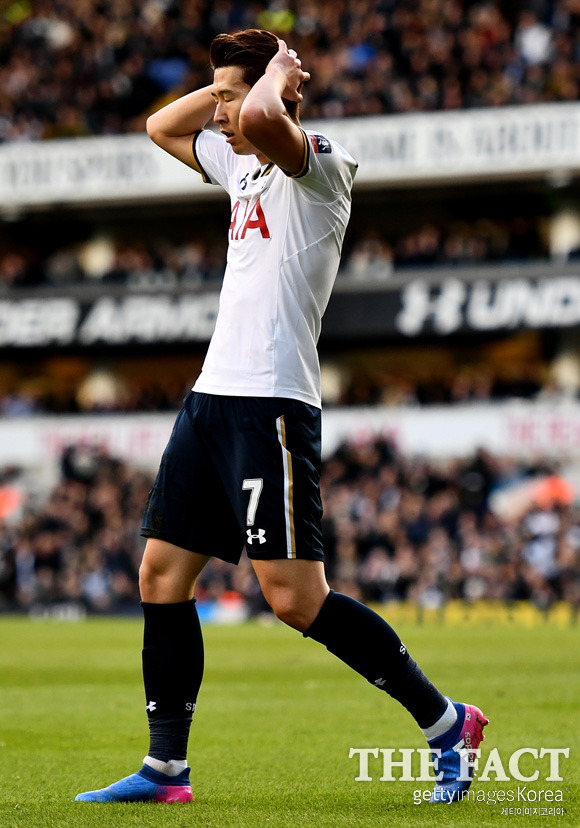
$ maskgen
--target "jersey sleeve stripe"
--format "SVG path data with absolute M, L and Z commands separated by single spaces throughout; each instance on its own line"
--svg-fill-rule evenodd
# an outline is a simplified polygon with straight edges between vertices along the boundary
M 304 130 L 301 130 L 302 132 L 304 144 L 304 158 L 303 163 L 301 168 L 298 172 L 294 174 L 286 173 L 290 178 L 299 178 L 304 176 L 308 172 L 310 164 L 310 142 Z
M 191 147 L 192 153 L 196 168 L 201 175 L 203 182 L 211 184 L 213 183 L 210 177 L 203 167 L 200 161 L 196 151 L 196 143 L 198 138 L 202 131 L 198 131 L 193 134 Z
M 288 559 L 296 559 L 295 529 L 294 525 L 293 480 L 292 457 L 286 445 L 286 438 L 284 414 L 276 420 L 278 435 L 278 439 L 282 449 L 282 457 L 284 473 L 284 505 L 286 529 L 286 553 Z

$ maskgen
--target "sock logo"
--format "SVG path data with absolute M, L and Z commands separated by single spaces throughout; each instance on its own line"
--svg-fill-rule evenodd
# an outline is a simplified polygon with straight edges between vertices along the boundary
M 155 711 L 157 707 L 157 705 L 155 701 L 150 701 L 146 706 L 146 711 L 151 712 Z
M 377 686 L 381 687 L 385 685 L 387 679 L 379 678 L 373 683 Z

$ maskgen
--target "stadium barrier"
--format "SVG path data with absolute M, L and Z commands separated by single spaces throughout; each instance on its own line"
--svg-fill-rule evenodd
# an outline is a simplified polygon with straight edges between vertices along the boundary
M 412 602 L 392 602 L 385 604 L 369 604 L 372 608 L 391 623 L 407 622 L 412 623 L 439 624 L 447 626 L 485 625 L 502 627 L 506 625 L 533 628 L 548 624 L 560 627 L 573 626 L 578 623 L 580 608 L 565 602 L 556 602 L 544 608 L 539 607 L 528 601 L 507 602 L 484 600 L 472 602 L 453 600 L 438 607 L 424 607 Z
M 411 113 L 305 122 L 307 128 L 322 131 L 337 141 L 359 161 L 356 188 L 398 184 L 422 186 L 426 183 L 455 184 L 459 181 L 482 181 L 552 176 L 557 183 L 580 170 L 580 145 L 577 140 L 580 123 L 580 104 L 574 101 L 531 105 L 426 113 Z M 225 198 L 218 188 L 204 186 L 199 175 L 185 173 L 180 163 L 154 145 L 145 134 L 125 135 L 42 141 L 13 141 L 0 146 L 0 198 L 3 212 L 24 207 L 41 207 L 47 204 L 110 204 L 158 202 L 164 198 Z
M 390 408 L 381 406 L 332 408 L 325 409 L 323 421 L 323 457 L 330 456 L 343 441 L 362 443 L 377 437 L 388 439 L 405 455 L 438 458 L 468 457 L 481 447 L 497 455 L 524 458 L 541 456 L 573 459 L 580 456 L 580 403 L 575 401 L 545 402 L 514 400 L 506 402 L 443 406 Z M 155 470 L 173 426 L 176 412 L 155 414 L 125 414 L 72 416 L 41 416 L 4 420 L 0 432 L 0 466 L 14 466 L 26 469 L 36 469 L 51 464 L 57 467 L 65 447 L 72 445 L 98 447 L 109 455 L 142 468 Z

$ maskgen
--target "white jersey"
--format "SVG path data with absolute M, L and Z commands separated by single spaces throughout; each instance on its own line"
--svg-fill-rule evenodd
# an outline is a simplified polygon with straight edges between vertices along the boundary
M 344 235 L 350 214 L 351 190 L 357 164 L 340 145 L 319 134 L 305 131 L 305 159 L 302 171 L 296 176 L 289 176 L 273 164 L 260 167 L 255 156 L 237 156 L 221 135 L 205 130 L 195 136 L 192 144 L 195 159 L 206 182 L 221 184 L 230 195 L 232 208 L 227 259 L 216 325 L 195 391 L 220 395 L 294 398 L 321 407 L 320 370 L 316 346 L 320 334 L 321 320 L 329 299 L 338 268 Z

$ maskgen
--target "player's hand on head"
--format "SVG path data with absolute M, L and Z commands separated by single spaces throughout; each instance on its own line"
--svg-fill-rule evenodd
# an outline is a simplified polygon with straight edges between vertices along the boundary
M 283 40 L 278 40 L 279 49 L 277 53 L 271 60 L 266 68 L 266 74 L 270 71 L 276 71 L 281 72 L 284 76 L 287 84 L 282 92 L 282 97 L 288 100 L 300 103 L 303 99 L 300 89 L 303 83 L 310 79 L 310 74 L 302 70 L 300 61 L 295 50 L 289 49 Z

